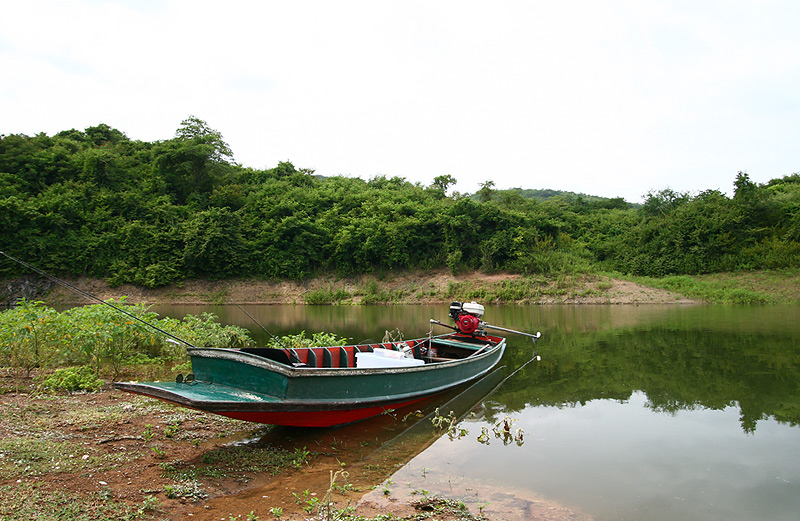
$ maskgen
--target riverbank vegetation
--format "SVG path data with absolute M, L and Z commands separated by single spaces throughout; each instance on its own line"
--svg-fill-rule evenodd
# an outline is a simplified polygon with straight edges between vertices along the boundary
M 763 184 L 752 183 L 747 173 L 731 174 L 735 192 L 731 198 L 715 188 L 694 195 L 665 188 L 648 194 L 643 205 L 635 206 L 621 200 L 558 195 L 543 200 L 534 198 L 530 190 L 498 190 L 487 180 L 476 194 L 451 193 L 456 179 L 450 175 L 437 176 L 428 187 L 396 177 L 377 176 L 369 180 L 339 176 L 323 178 L 285 161 L 272 169 L 255 169 L 236 164 L 221 134 L 193 116 L 182 123 L 173 138 L 154 142 L 137 141 L 106 125 L 37 136 L 0 135 L 0 250 L 64 276 L 104 278 L 114 285 L 129 283 L 152 288 L 195 278 L 248 278 L 303 280 L 322 274 L 347 275 L 444 268 L 453 273 L 474 270 L 550 276 L 613 271 L 627 276 L 662 277 L 759 270 L 800 269 L 800 174 L 786 175 Z M 0 265 L 0 276 L 13 277 L 26 273 L 24 268 L 5 259 Z
M 16 307 L 0 312 L 0 368 L 10 368 L 29 378 L 35 370 L 38 378 L 35 382 L 36 388 L 69 391 L 95 390 L 103 386 L 100 375 L 114 380 L 123 375 L 134 378 L 161 375 L 187 362 L 185 346 L 173 340 L 161 331 L 197 346 L 237 348 L 250 346 L 254 343 L 246 330 L 240 326 L 222 326 L 213 314 L 188 315 L 182 320 L 166 317 L 160 318 L 145 306 L 117 302 L 111 303 L 124 313 L 102 304 L 76 307 L 60 312 L 39 302 L 22 300 Z

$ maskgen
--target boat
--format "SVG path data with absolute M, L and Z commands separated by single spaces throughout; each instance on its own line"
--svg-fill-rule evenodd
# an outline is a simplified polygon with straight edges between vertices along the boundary
M 252 422 L 299 427 L 327 427 L 358 421 L 410 405 L 486 375 L 499 363 L 506 347 L 506 338 L 488 334 L 485 329 L 490 328 L 528 335 L 536 339 L 541 335 L 532 335 L 489 325 L 481 320 L 484 310 L 481 304 L 453 302 L 449 310 L 456 326 L 450 326 L 434 320 L 430 322 L 453 329 L 450 333 L 408 340 L 355 345 L 299 348 L 246 348 L 234 349 L 193 347 L 187 349 L 193 372 L 185 377 L 179 375 L 174 382 L 115 382 L 114 388 L 163 400 L 181 406 Z

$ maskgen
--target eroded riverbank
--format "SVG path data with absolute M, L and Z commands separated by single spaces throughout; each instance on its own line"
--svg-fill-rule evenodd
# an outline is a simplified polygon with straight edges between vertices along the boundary
M 495 302 L 537 304 L 608 304 L 689 303 L 694 302 L 680 294 L 602 275 L 567 275 L 555 277 L 527 276 L 503 273 L 487 274 L 476 272 L 454 275 L 445 271 L 397 274 L 380 277 L 369 275 L 350 278 L 322 277 L 303 282 L 250 279 L 246 280 L 191 280 L 167 287 L 151 289 L 127 285 L 112 287 L 100 279 L 79 278 L 70 282 L 84 291 L 104 299 L 127 297 L 129 303 L 198 305 L 230 303 L 251 304 L 422 304 L 446 303 L 452 300 L 475 299 L 486 303 Z M 53 288 L 45 297 L 48 302 L 57 305 L 73 305 L 85 303 L 85 298 L 66 288 L 59 286 Z

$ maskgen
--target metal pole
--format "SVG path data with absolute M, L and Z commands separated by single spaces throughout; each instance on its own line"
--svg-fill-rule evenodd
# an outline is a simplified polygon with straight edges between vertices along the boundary
M 534 342 L 541 337 L 541 333 L 537 331 L 536 335 L 532 334 L 510 329 L 497 326 L 493 326 L 486 323 L 481 323 L 482 327 L 506 332 L 513 333 L 525 336 L 532 338 Z

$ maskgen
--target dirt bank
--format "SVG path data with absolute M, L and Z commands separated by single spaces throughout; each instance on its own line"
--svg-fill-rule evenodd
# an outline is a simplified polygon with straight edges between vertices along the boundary
M 688 303 L 693 302 L 679 294 L 660 289 L 645 287 L 632 282 L 595 275 L 560 276 L 556 278 L 534 277 L 503 273 L 487 274 L 476 272 L 454 275 L 446 271 L 395 274 L 379 277 L 368 275 L 350 278 L 322 277 L 302 282 L 261 280 L 257 279 L 213 281 L 205 280 L 190 280 L 167 287 L 151 289 L 127 285 L 112 288 L 104 280 L 83 278 L 68 281 L 85 291 L 104 299 L 126 297 L 130 303 L 167 304 L 216 304 L 235 302 L 239 304 L 302 304 L 311 303 L 368 304 L 387 304 L 444 303 L 454 300 L 476 299 L 486 303 L 501 302 L 540 304 L 617 304 Z M 85 304 L 87 299 L 62 286 L 57 286 L 45 296 L 45 300 L 52 304 Z

